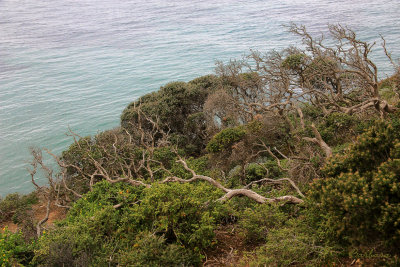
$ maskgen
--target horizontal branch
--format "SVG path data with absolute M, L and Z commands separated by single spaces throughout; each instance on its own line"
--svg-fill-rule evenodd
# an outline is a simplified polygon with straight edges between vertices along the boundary
M 239 195 L 245 196 L 261 204 L 270 203 L 275 203 L 282 202 L 295 204 L 299 204 L 304 202 L 303 200 L 293 196 L 284 196 L 273 198 L 266 198 L 251 190 L 245 189 L 232 189 L 222 197 L 217 200 L 217 201 L 224 202 L 236 196 L 241 196 Z
M 253 191 L 246 188 L 238 189 L 230 189 L 226 188 L 221 184 L 212 178 L 207 176 L 197 175 L 194 170 L 190 169 L 185 161 L 181 158 L 176 162 L 180 162 L 183 165 L 185 169 L 192 173 L 192 178 L 188 179 L 184 179 L 174 176 L 167 177 L 162 183 L 172 182 L 189 183 L 198 180 L 206 181 L 207 182 L 215 187 L 220 189 L 227 193 L 216 201 L 224 202 L 236 196 L 245 196 L 257 202 L 262 204 L 267 203 L 272 203 L 283 202 L 297 204 L 303 203 L 303 200 L 298 198 L 294 196 L 284 196 L 273 198 L 267 198 Z M 269 179 L 275 181 L 289 181 L 299 194 L 300 196 L 305 197 L 294 183 L 294 182 L 288 178 L 284 178 L 277 180 Z
M 301 197 L 305 197 L 304 195 L 292 180 L 289 178 L 272 179 L 270 178 L 264 178 L 259 180 L 258 180 L 250 183 L 243 188 L 247 189 L 249 188 L 254 184 L 261 183 L 263 182 L 277 184 L 281 184 L 282 181 L 288 181 L 291 185 Z

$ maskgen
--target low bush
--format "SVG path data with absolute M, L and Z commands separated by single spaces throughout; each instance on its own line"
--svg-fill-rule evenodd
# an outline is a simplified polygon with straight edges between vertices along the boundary
M 241 233 L 247 243 L 257 244 L 268 239 L 268 236 L 271 231 L 276 228 L 280 228 L 288 218 L 288 215 L 277 206 L 271 205 L 262 205 L 258 204 L 252 208 L 246 208 L 244 211 L 240 212 L 240 217 L 238 221 Z
M 383 241 L 386 248 L 398 251 L 400 245 L 400 132 L 398 128 L 387 122 L 378 122 L 358 138 L 357 142 L 353 145 L 342 155 L 337 155 L 329 161 L 324 170 L 328 178 L 316 180 L 313 184 L 309 194 L 311 199 L 319 203 L 316 208 L 324 214 L 323 225 L 331 232 L 334 237 L 351 244 L 368 244 L 372 242 Z
M 23 218 L 30 209 L 32 205 L 38 202 L 37 194 L 34 192 L 27 195 L 20 195 L 19 193 L 15 193 L 7 195 L 4 199 L 0 200 L 0 223 L 13 219 L 14 223 L 20 222 L 19 218 Z
M 246 133 L 244 127 L 240 126 L 232 128 L 227 128 L 221 131 L 214 136 L 209 142 L 206 147 L 208 152 L 215 153 L 220 152 L 227 149 L 230 149 L 233 144 L 241 140 L 244 136 Z
M 135 205 L 132 209 L 130 213 L 123 218 L 123 223 L 128 226 L 135 228 L 128 232 L 150 230 L 160 235 L 164 235 L 171 242 L 177 243 L 198 252 L 211 245 L 214 237 L 213 231 L 218 213 L 214 207 L 212 202 L 207 205 L 205 203 L 213 199 L 217 199 L 221 194 L 218 190 L 205 183 L 189 184 L 173 184 L 155 184 L 150 188 L 144 190 L 145 194 L 139 205 Z
M 30 263 L 32 259 L 34 254 L 33 250 L 34 250 L 35 243 L 26 243 L 23 236 L 22 232 L 12 233 L 7 228 L 3 228 L 3 232 L 0 232 L 0 266 L 22 266 Z
M 91 265 L 100 266 L 108 264 L 130 266 L 136 257 L 139 264 L 164 266 L 175 260 L 190 265 L 198 265 L 201 260 L 202 250 L 211 246 L 214 240 L 214 228 L 220 216 L 218 205 L 206 202 L 211 199 L 217 199 L 221 193 L 211 186 L 205 183 L 191 184 L 153 184 L 151 188 L 135 187 L 122 183 L 111 184 L 105 181 L 96 184 L 93 190 L 76 202 L 65 220 L 61 221 L 53 231 L 43 234 L 39 240 L 38 247 L 35 251 L 35 263 L 52 266 L 82 266 Z
M 286 226 L 282 227 L 271 228 L 271 229 L 265 239 L 265 244 L 256 249 L 255 251 L 247 254 L 242 261 L 242 265 L 249 266 L 291 266 L 295 265 L 306 266 L 324 266 L 333 260 L 338 254 L 333 247 L 328 246 L 318 240 L 312 230 L 305 231 L 300 225 L 299 219 L 294 219 L 286 222 Z
M 145 231 L 140 233 L 136 236 L 135 243 L 126 247 L 121 249 L 122 251 L 116 256 L 118 261 L 118 266 L 134 266 L 138 267 L 147 266 L 193 266 L 200 265 L 201 261 L 197 254 L 185 248 L 181 245 L 173 243 L 168 243 L 165 237 L 156 235 L 153 233 Z
M 322 137 L 325 142 L 331 145 L 335 145 L 340 144 L 344 142 L 348 142 L 351 136 L 355 136 L 359 134 L 357 131 L 357 126 L 360 120 L 354 116 L 343 113 L 335 112 L 326 116 L 321 124 L 318 125 L 318 129 Z

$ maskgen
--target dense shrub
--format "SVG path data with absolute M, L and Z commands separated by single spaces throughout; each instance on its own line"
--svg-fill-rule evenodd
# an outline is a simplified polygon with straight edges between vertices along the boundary
M 246 184 L 250 183 L 250 182 L 259 180 L 265 177 L 267 173 L 267 170 L 258 164 L 256 163 L 250 163 L 250 164 L 246 166 L 245 170 L 246 174 L 246 178 L 245 180 Z
M 298 218 L 287 221 L 285 226 L 279 227 L 271 228 L 265 238 L 265 244 L 254 250 L 254 252 L 247 254 L 242 261 L 243 266 L 291 266 L 295 265 L 306 266 L 324 266 L 331 261 L 338 255 L 334 248 L 324 244 L 318 240 L 312 229 L 305 229 L 302 225 Z
M 245 129 L 241 126 L 237 126 L 239 127 L 231 128 L 227 128 L 221 131 L 212 138 L 207 145 L 207 150 L 210 152 L 214 153 L 224 151 L 222 150 L 228 149 L 235 143 L 241 140 L 241 139 L 246 133 Z
M 354 116 L 343 113 L 335 112 L 326 116 L 322 122 L 317 126 L 320 133 L 324 141 L 330 145 L 335 145 L 340 144 L 344 142 L 348 142 L 352 136 L 356 136 L 360 132 L 357 132 L 357 126 L 359 123 L 359 119 Z
M 110 174 L 116 176 L 120 176 L 124 175 L 121 164 L 128 166 L 140 160 L 142 156 L 140 148 L 134 142 L 130 142 L 130 137 L 119 128 L 105 131 L 100 133 L 93 137 L 84 137 L 71 144 L 69 148 L 62 153 L 61 159 L 67 167 L 65 176 L 68 187 L 82 194 L 89 192 L 89 181 L 88 176 L 94 173 L 96 169 L 94 160 L 100 162 L 103 168 Z M 74 200 L 77 198 L 67 191 L 70 199 Z M 100 177 L 96 177 L 94 182 L 100 181 Z M 125 172 L 129 171 L 125 168 Z M 130 171 L 134 171 L 132 167 Z M 79 171 L 76 167 L 80 168 Z
M 165 235 L 167 240 L 175 242 L 198 252 L 211 245 L 214 235 L 213 231 L 218 213 L 212 208 L 213 204 L 205 205 L 206 202 L 212 199 L 216 199 L 221 193 L 209 185 L 204 183 L 192 184 L 174 184 L 159 184 L 145 190 L 145 195 L 139 205 L 135 205 L 130 212 L 123 220 L 125 225 L 135 227 L 128 232 L 151 230 L 160 235 Z
M 325 172 L 329 177 L 315 181 L 310 192 L 311 198 L 319 203 L 318 209 L 325 213 L 324 225 L 336 236 L 341 237 L 343 241 L 367 243 L 376 240 L 384 240 L 387 245 L 399 248 L 400 242 L 400 144 L 399 139 L 400 131 L 390 123 L 378 122 L 359 137 L 356 143 L 349 148 L 344 155 L 337 155 L 325 166 Z
M 24 217 L 31 208 L 32 204 L 37 203 L 38 199 L 36 193 L 34 192 L 27 195 L 20 195 L 19 193 L 15 193 L 7 195 L 4 199 L 0 199 L 0 223 L 8 220 L 13 219 L 15 223 L 18 223 L 20 218 Z
M 302 73 L 306 67 L 307 63 L 307 55 L 306 55 L 302 53 L 296 53 L 294 54 L 289 55 L 281 62 L 282 67 L 286 68 L 293 71 L 300 73 Z
M 138 187 L 134 187 L 123 183 L 111 184 L 104 181 L 96 184 L 91 192 L 87 193 L 79 200 L 75 204 L 65 220 L 61 221 L 55 229 L 42 235 L 38 243 L 38 247 L 35 251 L 35 262 L 47 266 L 71 266 L 104 265 L 110 263 L 115 263 L 113 254 L 116 246 L 121 243 L 119 229 L 121 213 L 135 203 L 141 196 L 142 188 Z M 114 209 L 113 206 L 122 203 L 121 209 Z
M 3 232 L 0 232 L 0 266 L 18 266 L 28 264 L 30 263 L 34 255 L 33 251 L 35 243 L 26 243 L 23 236 L 22 232 L 12 233 L 7 228 L 3 228 Z
M 280 228 L 288 218 L 288 215 L 277 206 L 269 205 L 259 205 L 252 208 L 247 208 L 241 212 L 240 217 L 238 222 L 240 227 L 241 233 L 243 235 L 246 242 L 256 244 L 262 241 L 266 241 L 271 230 L 276 228 Z
M 214 203 L 205 204 L 207 200 L 219 197 L 220 193 L 206 183 L 193 184 L 155 184 L 150 188 L 135 187 L 122 183 L 111 184 L 104 181 L 96 184 L 94 190 L 84 195 L 82 199 L 78 200 L 69 213 L 66 219 L 59 223 L 55 229 L 41 236 L 35 254 L 35 263 L 51 266 L 82 266 L 93 265 L 97 266 L 118 264 L 130 267 L 137 258 L 137 264 L 148 266 L 158 265 L 163 266 L 168 265 L 174 260 L 186 265 L 196 265 L 200 263 L 202 250 L 212 245 L 214 238 L 214 228 L 219 214 Z M 119 204 L 119 208 L 112 207 Z
M 265 162 L 259 163 L 251 163 L 246 166 L 245 171 L 246 176 L 245 179 L 246 184 L 247 184 L 251 182 L 259 180 L 263 178 L 269 177 L 275 179 L 281 178 L 286 172 L 281 169 L 278 165 L 276 160 L 274 159 L 270 159 L 266 158 Z M 285 159 L 281 161 L 281 165 L 285 168 L 287 163 L 287 159 L 286 161 Z
M 118 266 L 134 266 L 138 267 L 147 266 L 191 266 L 200 265 L 200 260 L 197 254 L 190 250 L 186 249 L 181 245 L 173 243 L 168 243 L 164 236 L 158 236 L 153 233 L 144 231 L 138 234 L 136 237 L 135 243 L 124 248 L 122 250 L 116 257 L 118 258 Z
M 161 123 L 161 127 L 172 134 L 177 135 L 175 138 L 176 144 L 183 148 L 187 149 L 188 154 L 199 153 L 204 147 L 206 120 L 202 113 L 204 103 L 208 95 L 216 89 L 219 83 L 219 79 L 213 75 L 207 75 L 195 79 L 189 82 L 173 82 L 161 87 L 159 91 L 147 94 L 136 101 L 131 103 L 123 112 L 121 116 L 121 126 L 129 130 L 137 124 L 138 120 L 138 115 L 136 107 L 140 105 L 142 112 L 153 118 L 158 117 Z M 149 129 L 153 126 L 148 125 Z M 191 145 L 186 148 L 189 143 Z

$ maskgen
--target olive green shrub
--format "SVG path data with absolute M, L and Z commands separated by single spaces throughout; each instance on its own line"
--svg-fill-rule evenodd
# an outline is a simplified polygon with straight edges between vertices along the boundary
M 203 250 L 211 246 L 214 242 L 214 230 L 216 223 L 221 218 L 219 204 L 206 201 L 219 198 L 221 193 L 207 183 L 189 184 L 172 183 L 168 184 L 153 184 L 150 188 L 136 187 L 123 183 L 111 184 L 104 181 L 97 183 L 93 189 L 76 202 L 68 214 L 66 219 L 58 223 L 55 229 L 44 233 L 38 241 L 34 260 L 35 264 L 53 266 L 85 266 L 89 265 L 100 266 L 111 264 L 116 265 L 131 266 L 135 260 L 143 266 L 167 266 L 173 261 L 187 265 L 197 265 L 201 262 Z
M 262 205 L 258 204 L 254 207 L 250 208 L 246 208 L 240 214 L 238 223 L 239 225 L 241 234 L 246 242 L 252 244 L 258 244 L 263 241 L 265 242 L 268 238 L 269 233 L 274 229 L 282 227 L 285 221 L 288 220 L 288 216 L 280 207 L 273 205 Z
M 356 117 L 345 113 L 333 112 L 325 117 L 321 123 L 317 127 L 324 141 L 329 145 L 334 146 L 340 144 L 344 142 L 348 142 L 351 137 L 360 134 L 358 127 L 360 120 Z
M 174 243 L 168 243 L 164 236 L 160 236 L 148 231 L 144 231 L 139 233 L 136 237 L 133 244 L 130 244 L 122 248 L 120 252 L 116 255 L 119 266 L 133 266 L 137 267 L 148 266 L 158 266 L 162 267 L 167 266 L 196 266 L 201 264 L 200 259 L 196 253 L 185 248 L 181 245 Z
M 314 181 L 310 193 L 311 199 L 318 203 L 317 207 L 324 215 L 324 226 L 336 237 L 346 242 L 354 244 L 365 244 L 383 240 L 387 248 L 398 250 L 400 243 L 400 136 L 399 126 L 396 121 L 388 122 L 379 121 L 358 138 L 357 142 L 348 149 L 344 154 L 335 156 L 329 161 L 324 170 L 328 177 Z
M 24 237 L 21 231 L 14 233 L 10 231 L 5 227 L 0 234 L 0 266 L 22 266 L 26 265 L 30 263 L 33 257 L 34 253 L 33 251 L 35 246 L 35 242 L 29 243 L 30 242 L 25 242 Z
M 123 217 L 123 223 L 128 227 L 134 227 L 127 233 L 138 231 L 150 230 L 160 235 L 164 235 L 168 240 L 172 241 L 198 252 L 211 245 L 214 237 L 214 232 L 213 232 L 218 214 L 217 210 L 213 207 L 214 203 L 204 204 L 213 199 L 217 199 L 222 193 L 206 183 L 186 184 L 170 183 L 172 184 L 155 184 L 150 188 L 144 189 L 145 196 L 141 200 L 139 205 L 133 206 L 131 212 Z
M 0 199 L 0 223 L 12 219 L 16 223 L 20 222 L 19 218 L 22 218 L 26 216 L 28 211 L 30 210 L 32 205 L 38 202 L 38 198 L 36 192 L 34 192 L 27 195 L 20 195 L 19 193 L 15 193 L 7 195 L 4 199 Z
M 295 265 L 304 266 L 330 266 L 335 258 L 338 254 L 334 247 L 328 245 L 321 242 L 315 234 L 312 229 L 307 229 L 300 219 L 301 218 L 289 219 L 284 226 L 271 228 L 265 238 L 265 243 L 250 253 L 246 253 L 245 257 L 241 260 L 242 266 L 291 266 Z
M 199 154 L 204 147 L 206 126 L 206 119 L 202 112 L 207 96 L 217 88 L 219 83 L 219 78 L 213 75 L 207 75 L 195 79 L 189 82 L 171 82 L 160 88 L 157 92 L 153 92 L 145 95 L 128 105 L 122 113 L 121 118 L 121 126 L 129 131 L 135 128 L 139 119 L 137 106 L 147 116 L 151 117 L 154 121 L 157 117 L 161 123 L 160 127 L 171 134 L 174 138 L 170 139 L 178 146 L 185 149 L 188 154 Z M 152 128 L 151 124 L 141 121 L 143 128 L 148 130 Z
M 231 149 L 231 146 L 242 139 L 246 133 L 244 127 L 240 126 L 232 128 L 227 128 L 223 130 L 218 133 L 211 139 L 207 145 L 207 150 L 212 153 L 220 152 L 224 150 L 228 150 Z

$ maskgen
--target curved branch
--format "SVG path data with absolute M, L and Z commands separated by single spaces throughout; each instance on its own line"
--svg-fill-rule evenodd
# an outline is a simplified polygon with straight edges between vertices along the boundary
M 264 182 L 277 184 L 281 184 L 281 181 L 288 181 L 291 185 L 301 197 L 305 197 L 304 195 L 296 185 L 290 178 L 286 178 L 274 179 L 268 178 L 265 178 L 258 180 L 250 183 L 243 188 L 247 189 L 249 188 L 254 184 L 260 183 Z
M 251 190 L 245 189 L 234 189 L 229 191 L 229 192 L 219 199 L 216 201 L 224 202 L 236 196 L 238 196 L 242 195 L 247 197 L 261 204 L 270 203 L 275 203 L 282 202 L 295 204 L 299 204 L 304 202 L 303 200 L 293 196 L 284 196 L 273 198 L 266 198 Z
M 326 156 L 326 158 L 330 158 L 332 155 L 332 150 L 325 142 L 322 138 L 319 132 L 315 126 L 316 125 L 312 124 L 311 127 L 314 133 L 315 137 L 316 138 L 304 137 L 302 138 L 307 141 L 312 142 L 320 146 L 321 149 L 325 152 Z
M 38 223 L 36 227 L 37 234 L 38 238 L 40 237 L 41 233 L 41 228 L 42 224 L 43 224 L 48 220 L 50 212 L 50 209 L 51 199 L 49 195 L 47 204 L 46 209 L 46 214 L 44 218 L 40 221 Z
M 230 189 L 226 188 L 221 184 L 212 178 L 207 176 L 197 175 L 194 170 L 190 169 L 185 161 L 181 158 L 176 162 L 180 162 L 186 170 L 192 173 L 193 177 L 189 179 L 184 179 L 174 176 L 167 177 L 164 181 L 160 183 L 172 182 L 189 183 L 197 180 L 201 180 L 205 181 L 227 193 L 216 201 L 224 202 L 236 196 L 245 196 L 261 204 L 268 203 L 286 202 L 287 203 L 299 204 L 304 202 L 303 200 L 293 196 L 284 196 L 273 198 L 267 198 L 253 191 L 246 188 L 238 189 Z M 281 180 L 289 181 L 299 194 L 303 197 L 304 196 L 300 191 L 293 181 L 287 178 L 282 178 Z M 273 181 L 280 181 L 271 179 Z
M 197 175 L 195 174 L 192 178 L 188 179 L 184 179 L 174 176 L 167 177 L 166 179 L 161 182 L 163 183 L 172 182 L 189 183 L 193 182 L 197 180 L 201 180 L 205 181 L 227 193 L 231 190 L 224 187 L 224 186 L 210 177 L 201 175 Z

